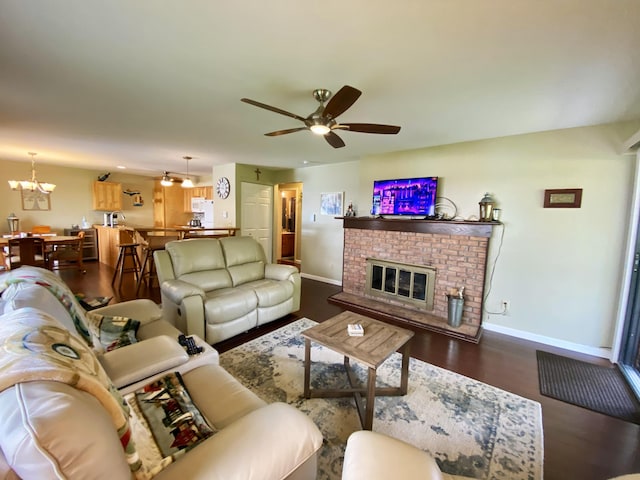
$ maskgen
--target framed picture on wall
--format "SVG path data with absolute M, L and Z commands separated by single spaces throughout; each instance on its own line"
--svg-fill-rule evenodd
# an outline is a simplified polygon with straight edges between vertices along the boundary
M 23 189 L 21 191 L 22 209 L 25 210 L 41 210 L 39 211 L 51 210 L 51 199 L 50 201 L 51 194 L 45 194 L 37 190 L 32 191 Z
M 335 192 L 331 193 L 321 193 L 321 197 L 320 214 L 322 215 L 341 216 L 343 211 L 343 192 Z
M 582 189 L 545 189 L 544 203 L 543 208 L 581 208 Z

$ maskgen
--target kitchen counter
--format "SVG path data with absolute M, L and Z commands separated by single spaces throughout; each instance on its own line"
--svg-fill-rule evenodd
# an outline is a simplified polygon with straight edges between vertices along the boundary
M 146 243 L 148 237 L 166 236 L 182 239 L 188 236 L 216 237 L 231 236 L 235 236 L 240 229 L 232 227 L 226 228 L 210 228 L 183 226 L 178 226 L 170 228 L 126 225 L 117 225 L 113 227 L 101 225 L 94 225 L 98 236 L 99 261 L 115 268 L 119 252 L 119 245 L 123 243 Z M 138 252 L 139 256 L 142 254 L 141 247 Z
M 193 234 L 215 236 L 235 236 L 240 229 L 235 227 L 219 228 L 209 228 L 185 226 L 165 227 L 133 227 L 135 231 L 139 233 L 144 238 L 150 235 L 177 235 L 181 238 L 183 238 L 189 234 Z
M 133 243 L 135 237 L 134 228 L 124 225 L 119 225 L 112 227 L 101 225 L 93 225 L 97 233 L 98 239 L 99 261 L 112 267 L 115 268 L 119 252 L 119 245 L 125 243 Z

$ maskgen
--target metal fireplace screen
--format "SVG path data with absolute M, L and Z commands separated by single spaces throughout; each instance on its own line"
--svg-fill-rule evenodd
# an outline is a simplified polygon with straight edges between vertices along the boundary
M 365 292 L 373 296 L 428 310 L 433 310 L 435 278 L 436 271 L 433 267 L 400 263 L 372 258 L 367 258 L 367 281 Z

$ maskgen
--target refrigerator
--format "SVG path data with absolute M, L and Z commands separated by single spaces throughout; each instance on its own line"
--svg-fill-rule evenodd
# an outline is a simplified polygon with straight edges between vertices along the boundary
M 205 228 L 214 228 L 213 207 L 214 201 L 200 197 L 193 197 L 191 203 L 192 208 L 191 209 L 193 213 L 195 218 L 199 219 L 202 227 Z

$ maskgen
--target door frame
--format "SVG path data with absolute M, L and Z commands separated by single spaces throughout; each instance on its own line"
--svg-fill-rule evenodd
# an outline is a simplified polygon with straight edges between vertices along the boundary
M 275 260 L 282 258 L 281 239 L 283 230 L 281 221 L 282 215 L 282 204 L 281 199 L 283 191 L 295 190 L 296 206 L 295 231 L 294 262 L 301 262 L 302 214 L 302 196 L 303 182 L 290 182 L 275 185 L 274 192 L 274 244 Z
M 638 290 L 640 288 L 638 266 L 640 247 L 640 150 L 636 150 L 634 164 L 634 180 L 629 222 L 629 229 L 619 304 L 617 323 L 612 349 L 611 361 L 619 366 L 637 397 L 640 399 L 640 373 L 625 361 L 629 357 L 628 336 L 631 332 L 638 332 L 640 321 L 640 296 Z

